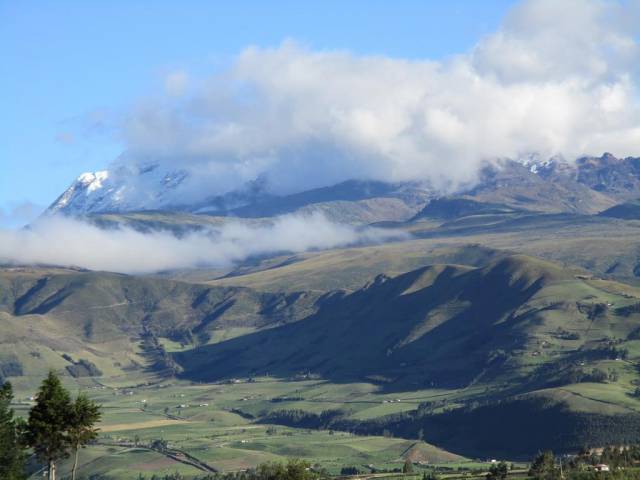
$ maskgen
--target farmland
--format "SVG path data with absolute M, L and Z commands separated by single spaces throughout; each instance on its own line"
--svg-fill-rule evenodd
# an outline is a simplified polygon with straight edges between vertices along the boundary
M 80 386 L 104 407 L 99 441 L 81 452 L 80 472 L 107 474 L 111 478 L 133 478 L 134 474 L 162 474 L 178 472 L 186 476 L 204 474 L 202 469 L 181 461 L 149 448 L 156 440 L 166 440 L 169 449 L 186 453 L 215 470 L 230 471 L 246 469 L 267 461 L 282 461 L 294 457 L 301 458 L 336 475 L 343 466 L 355 466 L 364 471 L 400 469 L 406 457 L 420 465 L 453 468 L 483 468 L 483 465 L 420 441 L 381 436 L 357 436 L 347 432 L 293 428 L 259 423 L 248 417 L 279 408 L 297 408 L 317 412 L 330 408 L 345 408 L 355 417 L 364 418 L 417 408 L 420 402 L 448 392 L 430 391 L 406 393 L 401 396 L 381 393 L 371 384 L 336 385 L 317 380 L 285 381 L 263 378 L 250 382 L 241 381 L 218 384 L 193 384 L 185 382 L 164 382 L 134 387 L 99 385 L 87 380 L 79 384 L 66 377 L 67 388 L 74 392 Z M 19 415 L 27 415 L 29 403 L 25 398 L 34 392 L 18 391 L 15 408 Z M 65 464 L 62 468 L 63 475 L 69 466 Z

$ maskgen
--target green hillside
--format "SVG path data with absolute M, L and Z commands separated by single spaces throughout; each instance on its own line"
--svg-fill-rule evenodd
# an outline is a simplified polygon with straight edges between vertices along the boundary
M 309 414 L 275 410 L 267 414 L 264 421 L 302 427 L 326 426 L 369 434 L 391 431 L 406 438 L 418 438 L 423 434 L 428 441 L 466 455 L 501 455 L 525 458 L 544 444 L 560 451 L 573 451 L 585 444 L 632 443 L 638 441 L 640 402 L 636 395 L 640 351 L 640 290 L 620 283 L 597 279 L 578 271 L 520 254 L 497 258 L 485 266 L 435 265 L 392 277 L 381 275 L 363 288 L 324 304 L 316 314 L 295 323 L 174 354 L 188 378 L 207 381 L 261 375 L 289 378 L 297 376 L 328 379 L 331 383 L 372 382 L 389 394 L 439 389 L 447 393 L 412 410 L 400 409 L 398 414 L 385 409 L 377 416 L 340 415 L 323 419 L 311 410 Z M 294 408 L 310 411 L 304 401 Z
M 448 265 L 426 267 L 392 278 L 379 276 L 367 286 L 344 297 L 338 296 L 321 307 L 318 313 L 296 323 L 244 336 L 224 343 L 204 346 L 177 354 L 178 361 L 186 367 L 188 376 L 209 380 L 228 376 L 270 374 L 285 375 L 307 372 L 340 381 L 358 378 L 377 378 L 395 388 L 422 388 L 430 386 L 462 387 L 479 382 L 504 382 L 519 390 L 565 381 L 563 372 L 572 363 L 605 357 L 612 342 L 625 341 L 637 325 L 637 314 L 621 315 L 617 309 L 638 301 L 640 293 L 630 288 L 590 280 L 550 263 L 518 255 L 497 260 L 482 268 Z
M 6 268 L 0 271 L 0 316 L 3 325 L 0 340 L 0 374 L 4 378 L 17 377 L 17 383 L 40 375 L 51 367 L 90 377 L 80 360 L 88 361 L 107 377 L 138 378 L 165 376 L 180 368 L 172 362 L 167 351 L 220 341 L 244 333 L 301 319 L 314 312 L 319 295 L 312 292 L 266 293 L 239 287 L 217 287 L 152 278 L 54 268 Z
M 56 268 L 4 268 L 0 276 L 0 320 L 4 329 L 0 341 L 0 375 L 11 380 L 22 395 L 29 394 L 49 367 L 64 373 L 66 384 L 88 388 L 125 388 L 174 382 L 188 389 L 190 382 L 231 384 L 240 378 L 248 390 L 219 407 L 253 425 L 276 424 L 294 428 L 328 428 L 381 436 L 386 430 L 406 439 L 421 439 L 472 458 L 499 453 L 508 457 L 527 457 L 543 440 L 558 450 L 570 450 L 586 440 L 593 444 L 639 441 L 636 422 L 640 404 L 635 391 L 640 382 L 637 366 L 640 355 L 640 289 L 591 275 L 583 269 L 565 267 L 541 259 L 478 246 L 442 246 L 428 240 L 340 250 L 245 265 L 224 280 L 262 282 L 261 289 Z M 153 411 L 164 422 L 185 416 L 180 410 L 167 414 L 166 408 L 182 402 L 153 393 L 157 406 Z M 148 410 L 137 408 L 109 420 L 116 425 L 139 424 Z M 261 387 L 246 381 L 265 377 L 280 387 L 261 394 Z M 492 443 L 485 433 L 493 422 L 498 422 L 502 444 Z M 301 287 L 297 292 L 278 287 L 278 279 L 287 280 Z M 546 421 L 532 424 L 524 411 L 539 415 Z M 415 250 L 405 257 L 396 254 L 409 246 Z M 346 289 L 328 291 L 332 282 Z M 316 383 L 302 389 L 301 379 Z M 499 423 L 501 416 L 511 415 L 509 422 Z

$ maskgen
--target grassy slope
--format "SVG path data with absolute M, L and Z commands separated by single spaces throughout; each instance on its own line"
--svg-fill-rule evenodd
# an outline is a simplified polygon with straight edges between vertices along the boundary
M 218 342 L 262 328 L 297 320 L 315 311 L 316 294 L 302 292 L 294 294 L 267 294 L 242 288 L 214 287 L 150 278 L 133 277 L 103 272 L 89 272 L 52 268 L 0 268 L 0 377 L 11 377 L 14 384 L 22 389 L 32 389 L 49 367 L 63 372 L 75 361 L 83 359 L 95 364 L 112 383 L 124 385 L 159 381 L 161 372 L 152 368 L 158 357 L 159 351 L 143 347 L 142 339 L 144 332 L 154 332 L 168 351 L 181 350 L 194 343 Z M 85 377 L 68 381 L 72 386 L 93 386 L 103 378 Z
M 357 290 L 381 273 L 392 277 L 427 265 L 447 263 L 476 266 L 481 266 L 496 258 L 501 257 L 505 253 L 482 247 L 471 245 L 443 246 L 441 242 L 410 241 L 412 242 L 397 242 L 381 245 L 340 249 L 323 252 L 302 254 L 270 260 L 250 268 L 242 268 L 222 278 L 208 281 L 208 284 L 225 286 L 240 285 L 262 290 L 288 291 L 293 285 L 300 289 L 324 291 L 342 289 L 349 291 Z
M 311 289 L 324 291 L 339 288 L 351 290 L 358 288 L 380 272 L 393 275 L 435 263 L 453 263 L 480 266 L 498 254 L 488 252 L 492 249 L 517 252 L 546 259 L 566 266 L 571 265 L 585 269 L 596 275 L 634 284 L 638 283 L 640 256 L 637 239 L 640 234 L 640 221 L 576 215 L 538 215 L 523 213 L 501 215 L 475 215 L 447 221 L 432 219 L 421 219 L 415 222 L 388 225 L 406 231 L 414 236 L 411 241 L 324 251 L 266 260 L 260 264 L 238 269 L 235 273 L 217 278 L 212 274 L 203 277 L 198 272 L 182 273 L 181 278 L 187 280 L 191 277 L 215 285 L 238 285 L 269 290 Z
M 441 266 L 427 267 L 389 279 L 382 278 L 346 297 L 326 304 L 316 315 L 291 325 L 248 335 L 226 342 L 183 353 L 179 357 L 198 378 L 270 372 L 286 376 L 304 370 L 341 380 L 345 378 L 380 377 L 403 385 L 468 384 L 486 377 L 492 381 L 519 382 L 533 381 L 531 375 L 543 364 L 569 358 L 576 350 L 602 347 L 607 337 L 625 338 L 634 327 L 637 316 L 619 317 L 608 314 L 592 322 L 584 308 L 597 303 L 624 305 L 636 302 L 640 295 L 637 290 L 612 283 L 604 284 L 585 279 L 550 263 L 523 256 L 512 256 L 493 261 L 487 267 L 474 269 L 460 266 Z M 557 339 L 554 334 L 559 328 L 582 335 L 579 341 Z
M 322 341 L 337 358 L 329 358 L 326 367 L 349 365 L 357 370 L 364 357 L 376 381 L 400 379 L 388 393 L 368 393 L 372 399 L 353 404 L 339 387 L 357 390 L 353 383 L 318 386 L 319 397 L 284 404 L 244 401 L 241 405 L 258 413 L 277 407 L 298 408 L 318 412 L 342 404 L 351 410 L 353 419 L 370 419 L 415 408 L 422 400 L 443 395 L 452 407 L 483 398 L 498 398 L 524 391 L 567 403 L 573 411 L 619 413 L 638 410 L 638 401 L 630 396 L 637 378 L 635 364 L 640 356 L 640 342 L 626 340 L 626 335 L 639 324 L 637 315 L 617 316 L 612 308 L 592 323 L 576 308 L 577 303 L 612 303 L 615 307 L 637 302 L 638 290 L 618 283 L 582 277 L 531 259 L 523 268 L 516 266 L 506 276 L 521 279 L 504 287 L 520 301 L 521 309 L 481 303 L 494 301 L 498 283 L 490 282 L 490 269 L 471 270 L 459 265 L 426 269 L 397 294 L 390 288 L 411 275 L 369 285 L 365 291 L 357 291 L 383 270 L 393 277 L 427 264 L 448 263 L 478 266 L 502 260 L 506 253 L 492 251 L 484 246 L 521 250 L 591 268 L 598 273 L 609 268 L 617 257 L 622 263 L 618 268 L 632 273 L 637 222 L 560 216 L 529 217 L 520 215 L 456 219 L 441 226 L 430 220 L 404 225 L 418 237 L 414 241 L 323 252 L 267 261 L 238 270 L 238 275 L 215 281 L 214 291 L 200 309 L 192 307 L 196 294 L 210 287 L 149 279 L 132 279 L 118 275 L 48 269 L 45 276 L 52 279 L 15 305 L 43 276 L 42 270 L 4 272 L 0 277 L 0 297 L 4 312 L 1 322 L 8 327 L 0 338 L 3 355 L 22 360 L 27 376 L 11 378 L 23 392 L 33 390 L 39 374 L 50 366 L 61 369 L 68 364 L 60 355 L 91 359 L 106 375 L 96 380 L 122 386 L 150 381 L 137 337 L 141 320 L 151 318 L 157 327 L 201 321 L 226 297 L 219 292 L 233 292 L 235 302 L 212 325 L 214 352 L 228 352 L 231 346 L 269 337 L 255 329 L 283 322 L 283 318 L 300 318 L 314 309 L 310 306 L 318 294 L 337 286 L 361 296 L 347 300 L 356 313 L 369 310 L 369 317 L 349 318 L 353 335 L 362 345 L 346 344 L 338 337 L 339 350 L 330 343 L 346 325 L 337 310 L 325 317 L 331 329 L 318 327 L 301 334 L 301 352 L 316 350 L 316 357 L 291 357 L 315 371 L 318 364 L 327 358 L 320 355 Z M 589 360 L 585 368 L 617 369 L 620 380 L 611 384 L 584 384 L 553 386 L 554 375 L 533 375 L 545 365 L 571 356 L 573 352 L 602 346 L 606 337 L 623 340 L 619 347 L 630 349 L 629 361 Z M 286 296 L 270 304 L 261 293 L 225 287 L 237 284 L 248 285 L 266 290 L 315 290 L 307 300 L 288 310 Z M 457 328 L 440 330 L 437 335 L 465 336 L 480 345 L 469 353 L 458 343 L 426 338 L 429 322 L 451 323 Z M 443 366 L 454 374 L 454 390 L 437 390 L 423 380 L 435 380 L 435 388 L 448 382 L 433 376 Z M 385 312 L 401 316 L 412 311 L 411 326 L 397 324 L 385 331 Z M 560 327 L 581 333 L 580 341 L 558 339 L 554 332 Z M 507 353 L 501 368 L 487 363 L 488 355 L 499 349 Z M 139 413 L 119 411 L 117 423 L 139 423 Z M 344 383 L 352 373 L 332 368 L 329 377 Z M 457 292 L 433 287 L 442 274 L 441 285 L 465 283 Z M 291 346 L 277 343 L 276 368 Z M 485 327 L 501 334 L 483 342 L 478 335 Z M 233 357 L 251 365 L 269 352 L 262 350 L 253 358 Z M 66 380 L 71 385 L 94 386 L 94 379 Z M 88 320 L 94 320 L 93 339 L 86 338 L 84 328 Z M 179 343 L 163 339 L 168 350 L 185 351 Z M 523 324 L 509 325 L 504 319 L 516 312 Z M 264 315 L 265 305 L 280 305 L 273 314 Z M 528 290 L 541 277 L 546 277 L 540 290 Z M 237 423 L 237 416 L 225 412 L 216 415 Z M 223 455 L 242 455 L 243 449 L 235 447 Z M 179 429 L 174 438 L 198 433 Z M 233 374 L 245 372 L 243 365 L 229 369 Z M 122 367 L 136 363 L 142 367 L 134 371 Z M 474 375 L 465 372 L 465 361 L 471 364 Z M 424 366 L 413 371 L 400 363 Z M 509 338 L 522 341 L 516 346 L 504 342 Z M 151 302 L 136 303 L 135 297 L 150 298 Z M 476 305 L 475 310 L 465 306 L 465 298 Z M 385 356 L 389 343 L 393 349 L 390 357 Z M 471 243 L 484 245 L 458 249 Z M 399 338 L 380 339 L 393 333 Z M 404 297 L 415 299 L 415 306 Z M 411 384 L 417 377 L 422 384 Z M 278 455 L 275 448 L 268 454 Z

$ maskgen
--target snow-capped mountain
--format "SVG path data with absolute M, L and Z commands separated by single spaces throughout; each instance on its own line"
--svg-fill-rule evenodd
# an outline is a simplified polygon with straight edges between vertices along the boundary
M 299 211 L 306 212 L 320 211 L 333 220 L 350 223 L 368 223 L 389 220 L 407 220 L 421 210 L 431 198 L 444 195 L 420 181 L 393 183 L 365 180 L 350 180 L 338 184 L 281 196 L 270 193 L 267 180 L 262 178 L 246 183 L 243 187 L 221 195 L 207 195 L 207 185 L 187 171 L 171 169 L 157 162 L 137 166 L 125 165 L 109 170 L 81 174 L 72 184 L 48 209 L 48 214 L 59 213 L 75 216 L 94 214 L 157 210 L 226 215 L 249 218 L 266 217 Z M 609 153 L 598 157 L 585 157 L 569 163 L 559 156 L 548 159 L 533 154 L 515 161 L 507 160 L 488 165 L 481 171 L 477 182 L 454 194 L 528 210 L 551 212 L 597 213 L 618 203 L 640 197 L 640 158 L 617 158 Z
M 111 170 L 82 173 L 70 186 L 46 211 L 51 214 L 60 213 L 71 215 L 81 215 L 102 212 L 118 212 L 144 210 L 171 209 L 177 207 L 181 204 L 180 193 L 189 176 L 188 172 L 181 170 L 170 170 L 164 169 L 158 164 L 147 164 L 139 166 L 121 166 Z
M 229 215 L 247 218 L 268 217 L 302 210 L 306 212 L 321 211 L 330 218 L 349 223 L 365 223 L 386 220 L 400 220 L 409 218 L 433 196 L 432 190 L 420 182 L 391 183 L 372 181 L 350 180 L 334 185 L 282 196 L 269 193 L 268 182 L 262 177 L 244 184 L 241 188 L 219 195 L 203 195 L 201 184 L 199 195 L 195 197 L 191 191 L 196 183 L 188 171 L 180 170 L 169 170 L 158 164 L 148 164 L 141 166 L 122 166 L 111 170 L 83 173 L 71 185 L 47 210 L 47 214 L 62 214 L 72 216 L 81 216 L 93 214 L 159 210 L 219 215 Z

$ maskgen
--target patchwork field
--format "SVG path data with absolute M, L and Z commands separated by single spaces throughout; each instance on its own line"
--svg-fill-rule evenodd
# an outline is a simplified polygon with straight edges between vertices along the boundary
M 338 474 L 343 466 L 355 466 L 364 472 L 401 468 L 407 457 L 416 463 L 416 468 L 429 467 L 476 469 L 486 468 L 486 464 L 471 460 L 420 441 L 381 436 L 360 436 L 338 431 L 304 429 L 258 423 L 249 416 L 263 415 L 271 410 L 289 408 L 318 412 L 328 409 L 344 408 L 357 418 L 366 418 L 413 409 L 422 401 L 452 393 L 443 391 L 408 392 L 400 396 L 380 393 L 370 384 L 337 385 L 315 380 L 285 382 L 267 378 L 258 379 L 254 382 L 197 385 L 184 382 L 163 383 L 127 388 L 96 384 L 86 379 L 81 387 L 75 379 L 65 378 L 66 385 L 73 392 L 81 388 L 104 406 L 99 441 L 81 452 L 80 474 L 103 474 L 116 479 L 135 478 L 138 473 L 146 475 L 178 472 L 186 476 L 203 475 L 208 467 L 222 472 L 246 469 L 267 461 L 285 461 L 291 457 L 302 458 L 332 474 Z M 27 416 L 30 403 L 27 399 L 34 391 L 19 389 L 15 408 L 18 415 Z M 172 454 L 164 454 L 153 448 L 153 442 L 165 439 Z M 182 452 L 207 466 L 203 469 L 183 455 L 174 452 Z M 60 468 L 64 476 L 70 465 L 65 464 Z M 304 400 L 281 400 L 296 397 Z

